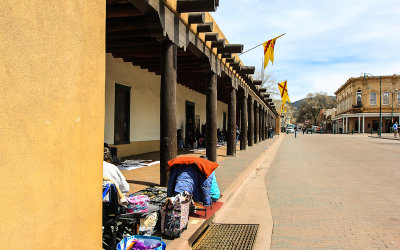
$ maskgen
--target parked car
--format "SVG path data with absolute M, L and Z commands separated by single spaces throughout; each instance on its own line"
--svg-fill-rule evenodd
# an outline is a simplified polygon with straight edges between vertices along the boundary
M 293 124 L 287 124 L 286 128 L 286 132 L 289 133 L 294 133 L 295 132 L 294 127 L 295 129 L 295 125 Z

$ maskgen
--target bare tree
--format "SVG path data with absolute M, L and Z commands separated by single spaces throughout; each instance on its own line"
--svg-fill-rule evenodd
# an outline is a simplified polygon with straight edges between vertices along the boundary
M 306 97 L 304 101 L 300 106 L 297 116 L 297 121 L 299 122 L 303 122 L 306 120 L 311 120 L 312 124 L 317 125 L 319 115 L 321 110 L 326 108 L 327 109 L 332 108 L 336 105 L 336 101 L 325 93 L 326 92 L 318 92 L 314 93 L 309 93 Z

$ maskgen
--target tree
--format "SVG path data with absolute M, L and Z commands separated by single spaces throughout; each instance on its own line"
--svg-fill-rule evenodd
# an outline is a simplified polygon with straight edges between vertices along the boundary
M 304 101 L 300 106 L 299 111 L 298 109 L 297 120 L 299 122 L 303 122 L 306 120 L 311 120 L 312 125 L 317 125 L 319 115 L 321 110 L 324 109 L 329 109 L 335 107 L 336 103 L 335 99 L 327 95 L 327 93 L 323 92 L 318 92 L 314 93 L 311 93 L 307 95 Z

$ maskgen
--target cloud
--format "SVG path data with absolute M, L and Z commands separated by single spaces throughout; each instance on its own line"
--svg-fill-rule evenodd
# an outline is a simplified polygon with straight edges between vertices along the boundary
M 289 93 L 293 101 L 300 99 L 310 92 L 324 91 L 331 95 L 338 88 L 350 77 L 358 77 L 361 72 L 369 72 L 378 75 L 400 74 L 400 6 L 397 0 L 371 0 L 367 1 L 349 0 L 327 0 L 323 1 L 305 0 L 290 1 L 286 0 L 279 1 L 245 0 L 220 1 L 220 7 L 213 15 L 222 30 L 231 43 L 241 43 L 245 45 L 245 50 L 285 32 L 288 33 L 283 37 L 278 39 L 275 50 L 275 61 L 273 66 L 269 65 L 266 71 L 271 72 L 277 81 L 288 79 Z M 253 65 L 260 71 L 263 52 L 261 47 L 241 56 L 242 61 L 247 65 Z

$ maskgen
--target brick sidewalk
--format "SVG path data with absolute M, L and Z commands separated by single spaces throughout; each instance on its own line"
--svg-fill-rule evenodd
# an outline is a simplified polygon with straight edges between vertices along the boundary
M 306 135 L 295 138 L 285 137 L 279 152 L 271 165 L 266 179 L 272 215 L 274 224 L 271 249 L 384 249 L 389 248 L 400 249 L 400 166 L 400 148 L 387 140 L 376 140 L 367 136 L 331 135 Z

